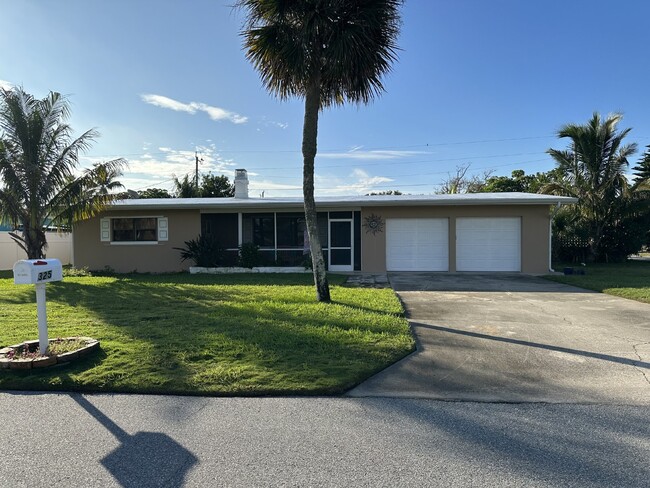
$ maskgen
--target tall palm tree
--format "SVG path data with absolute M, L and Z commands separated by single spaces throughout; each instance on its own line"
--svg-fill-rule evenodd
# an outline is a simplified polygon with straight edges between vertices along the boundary
M 108 191 L 120 185 L 113 179 L 121 174 L 121 168 L 127 163 L 122 158 L 94 165 L 79 176 L 75 175 L 79 152 L 87 149 L 98 133 L 92 128 L 73 140 L 71 127 L 67 123 L 70 113 L 68 101 L 58 93 L 52 92 L 43 99 L 37 99 L 20 88 L 9 90 L 0 90 L 0 222 L 7 222 L 22 228 L 22 233 L 11 232 L 12 237 L 31 259 L 43 258 L 47 242 L 44 228 L 49 225 L 61 225 L 70 227 L 74 221 L 93 216 L 115 197 Z
M 397 51 L 396 40 L 399 33 L 400 21 L 399 9 L 403 0 L 239 0 L 238 5 L 246 11 L 246 20 L 242 34 L 247 57 L 258 71 L 266 89 L 281 99 L 287 99 L 294 96 L 304 98 L 304 116 L 302 142 L 303 168 L 303 188 L 306 225 L 309 237 L 317 299 L 323 302 L 330 302 L 330 294 L 318 232 L 316 208 L 314 198 L 314 162 L 317 150 L 318 116 L 322 108 L 346 103 L 368 103 L 383 91 L 382 76 L 389 72 Z
M 579 216 L 585 223 L 588 229 L 590 250 L 593 258 L 598 257 L 605 228 L 612 225 L 621 209 L 620 203 L 629 195 L 630 186 L 624 173 L 629 165 L 628 158 L 636 152 L 637 144 L 623 144 L 623 139 L 627 136 L 631 129 L 618 130 L 617 127 L 623 116 L 617 113 L 608 115 L 604 121 L 597 111 L 585 125 L 567 124 L 558 131 L 558 137 L 570 139 L 568 148 L 564 150 L 548 149 L 548 153 L 557 162 L 557 168 L 563 176 L 561 180 L 545 186 L 543 192 L 578 197 L 577 209 Z

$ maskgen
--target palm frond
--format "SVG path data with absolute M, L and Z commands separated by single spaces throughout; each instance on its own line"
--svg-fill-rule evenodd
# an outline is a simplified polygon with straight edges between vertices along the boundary
M 70 115 L 70 107 L 68 101 L 58 93 L 52 92 L 42 100 L 36 99 L 20 88 L 0 91 L 0 176 L 3 186 L 0 190 L 0 219 L 23 225 L 23 245 L 30 257 L 41 257 L 47 243 L 43 227 L 53 222 L 70 224 L 74 219 L 90 216 L 113 198 L 111 191 L 119 187 L 119 183 L 115 180 L 124 164 L 124 160 L 111 161 L 88 170 L 79 178 L 74 177 L 80 153 L 88 149 L 98 133 L 92 128 L 73 140 L 71 127 L 66 123 Z M 96 195 L 98 186 L 98 170 L 104 179 L 103 185 L 106 195 Z
M 363 2 L 353 2 L 338 0 L 241 0 L 236 4 L 246 12 L 245 28 L 242 34 L 246 56 L 260 74 L 264 86 L 281 100 L 294 96 L 303 97 L 313 80 L 318 78 L 321 92 L 321 107 L 348 102 L 355 103 L 368 103 L 384 90 L 382 79 L 391 69 L 391 65 L 397 58 L 398 49 L 396 41 L 401 23 L 399 13 L 402 0 L 367 0 Z

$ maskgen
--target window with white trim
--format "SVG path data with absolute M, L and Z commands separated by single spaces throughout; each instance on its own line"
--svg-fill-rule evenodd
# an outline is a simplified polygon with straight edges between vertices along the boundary
M 151 241 L 157 241 L 157 220 L 154 218 L 114 218 L 112 221 L 112 242 Z
M 118 243 L 154 243 L 168 240 L 168 218 L 160 217 L 142 216 L 144 217 L 124 217 L 104 218 L 100 219 L 101 239 L 102 242 Z

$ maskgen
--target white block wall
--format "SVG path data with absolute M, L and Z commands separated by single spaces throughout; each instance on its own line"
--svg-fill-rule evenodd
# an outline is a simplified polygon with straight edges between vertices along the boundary
M 46 232 L 48 247 L 45 252 L 47 258 L 56 258 L 60 260 L 63 265 L 70 264 L 72 260 L 72 235 L 69 233 L 65 234 L 61 234 L 54 232 Z M 14 242 L 6 231 L 0 231 L 0 270 L 11 270 L 16 261 L 27 258 L 26 253 Z

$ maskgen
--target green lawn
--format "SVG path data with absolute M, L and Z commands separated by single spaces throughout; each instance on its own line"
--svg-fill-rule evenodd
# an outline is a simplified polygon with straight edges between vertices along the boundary
M 101 353 L 76 363 L 28 372 L 0 369 L 0 389 L 60 390 L 229 395 L 300 394 L 340 393 L 413 351 L 414 343 L 398 300 L 390 289 L 361 289 L 342 286 L 344 277 L 331 276 L 333 305 L 315 303 L 311 275 L 176 275 L 137 275 L 90 277 L 66 277 L 63 282 L 47 284 L 49 337 L 85 335 L 101 340 Z M 4 272 L 0 277 L 0 347 L 37 337 L 35 294 L 33 286 L 12 284 L 11 273 Z
M 643 302 L 650 303 L 650 262 L 636 261 L 628 261 L 627 263 L 617 264 L 590 264 L 583 268 L 579 266 L 572 267 L 585 269 L 586 275 L 552 276 L 545 276 L 551 280 L 577 286 Z M 561 272 L 565 265 L 555 265 L 554 269 Z

